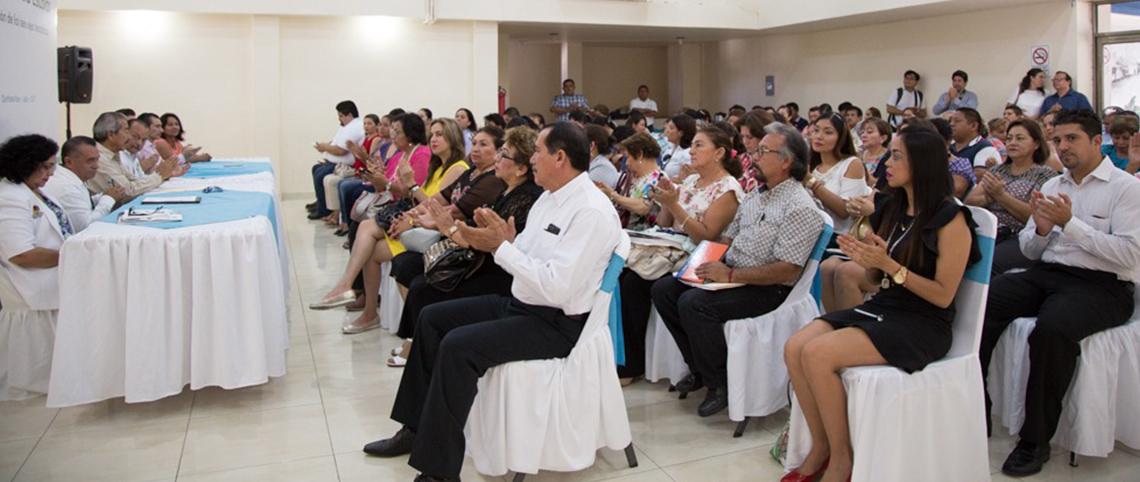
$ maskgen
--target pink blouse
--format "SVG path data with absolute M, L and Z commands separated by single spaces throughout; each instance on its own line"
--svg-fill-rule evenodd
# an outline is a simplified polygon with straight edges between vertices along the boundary
M 411 156 L 410 164 L 414 173 L 415 182 L 422 185 L 427 178 L 431 157 L 431 151 L 427 146 L 421 145 L 415 148 Z M 385 174 L 390 182 L 395 182 L 398 178 L 396 172 L 403 155 L 404 151 L 399 151 L 388 159 L 385 169 Z

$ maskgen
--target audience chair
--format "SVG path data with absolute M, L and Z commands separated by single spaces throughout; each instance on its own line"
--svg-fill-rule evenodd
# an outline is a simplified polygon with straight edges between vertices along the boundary
M 646 333 L 645 347 L 646 367 L 645 378 L 652 383 L 667 378 L 670 382 L 669 391 L 675 391 L 673 384 L 678 382 L 690 373 L 689 367 L 685 362 L 674 339 L 655 308 L 654 306 L 650 312 Z M 686 398 L 687 394 L 682 394 L 680 398 Z
M 729 404 L 729 419 L 738 423 L 733 436 L 741 437 L 751 417 L 763 417 L 780 410 L 788 404 L 788 386 L 790 381 L 784 361 L 783 346 L 795 332 L 820 315 L 818 304 L 809 291 L 816 278 L 818 268 L 833 231 L 832 219 L 825 212 L 818 211 L 826 224 L 800 276 L 785 301 L 773 311 L 757 317 L 729 321 L 723 326 L 728 349 L 727 365 Z
M 845 369 L 841 375 L 847 393 L 850 436 L 854 453 L 854 465 L 851 480 L 855 482 L 895 482 L 920 480 L 926 482 L 975 482 L 991 480 L 984 410 L 984 398 L 978 353 L 988 290 L 996 229 L 996 216 L 981 208 L 971 207 L 982 259 L 968 267 L 955 299 L 957 313 L 953 323 L 953 344 L 946 357 L 927 366 L 924 370 L 910 374 L 889 366 L 870 366 Z M 810 435 L 797 401 L 793 398 L 785 468 L 798 468 L 810 450 Z
M 379 307 L 381 328 L 389 332 L 394 334 L 398 332 L 404 303 L 404 299 L 399 292 L 398 284 L 394 278 L 390 276 L 391 266 L 391 261 L 381 263 L 380 303 Z
M 478 392 L 465 429 L 467 452 L 472 456 L 477 472 L 498 477 L 513 470 L 515 482 L 541 470 L 568 472 L 586 469 L 594 464 L 598 450 L 603 447 L 625 451 L 630 468 L 637 466 L 625 402 L 615 368 L 614 342 L 610 331 L 620 329 L 611 318 L 611 299 L 617 290 L 618 280 L 630 248 L 629 238 L 624 235 L 612 257 L 584 328 L 575 346 L 567 358 L 513 362 L 490 368 L 478 381 Z
M 1070 465 L 1076 466 L 1076 455 L 1107 457 L 1118 440 L 1132 449 L 1140 449 L 1140 419 L 1135 412 L 1140 403 L 1140 290 L 1135 297 L 1136 308 L 1130 321 L 1124 325 L 1089 336 L 1080 342 L 1081 352 L 1074 377 L 1064 401 L 1061 417 L 1053 442 L 1070 451 Z M 1013 436 L 1019 432 L 1025 417 L 1024 407 L 1026 386 L 1029 370 L 1028 338 L 1035 326 L 1036 318 L 1019 318 L 1012 323 L 999 340 L 993 355 L 988 382 L 995 415 Z

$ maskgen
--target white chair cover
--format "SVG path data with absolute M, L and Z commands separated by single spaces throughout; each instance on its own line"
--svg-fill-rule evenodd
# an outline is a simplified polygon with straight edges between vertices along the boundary
M 654 306 L 651 310 L 647 326 L 645 345 L 646 359 L 646 379 L 651 382 L 656 382 L 662 379 L 667 379 L 674 383 L 678 382 L 690 373 L 689 367 L 684 360 L 677 344 Z
M 51 370 L 53 347 L 56 332 L 57 310 L 33 310 L 20 294 L 4 271 L 0 268 L 0 351 L 0 402 L 33 398 L 47 393 Z
M 984 414 L 984 400 L 978 355 L 996 230 L 996 217 L 984 209 L 971 207 L 982 259 L 967 269 L 955 299 L 957 312 L 953 325 L 953 344 L 946 357 L 911 375 L 889 366 L 868 366 L 843 370 L 842 379 L 847 393 L 850 435 L 855 458 L 851 481 L 858 482 L 922 481 L 927 482 L 975 482 L 991 480 Z M 811 439 L 797 401 L 793 400 L 785 467 L 789 470 L 799 466 L 810 450 Z
M 404 304 L 404 299 L 400 294 L 397 282 L 394 278 L 390 276 L 391 266 L 391 262 L 385 262 L 381 264 L 380 303 L 379 309 L 381 327 L 393 334 L 397 333 Z
M 729 419 L 739 422 L 750 416 L 766 416 L 787 406 L 789 377 L 784 361 L 783 347 L 792 334 L 820 315 L 817 301 L 812 297 L 810 290 L 823 255 L 832 235 L 832 220 L 825 212 L 818 211 L 825 223 L 824 228 L 798 280 L 783 303 L 773 311 L 757 317 L 729 321 L 723 326 L 728 348 L 727 375 L 729 402 Z
M 1127 324 L 1089 336 L 1080 342 L 1081 351 L 1073 381 L 1064 400 L 1062 412 L 1053 442 L 1075 453 L 1086 456 L 1107 457 L 1114 447 L 1116 439 L 1133 449 L 1140 449 L 1140 418 L 1133 412 L 1140 403 L 1140 292 L 1137 292 L 1132 320 Z M 988 382 L 994 409 L 1000 423 L 1008 428 L 1011 435 L 1019 432 L 1025 420 L 1024 403 L 1029 369 L 1028 338 L 1035 326 L 1036 318 L 1021 318 L 1014 321 L 1000 338 L 993 355 Z
M 535 473 L 539 470 L 578 471 L 594 465 L 597 450 L 603 447 L 621 451 L 631 443 L 631 435 L 625 403 L 615 368 L 614 348 L 608 324 L 611 294 L 600 289 L 595 296 L 593 307 L 576 345 L 566 358 L 513 362 L 493 367 L 479 379 L 477 395 L 465 428 L 467 453 L 473 458 L 477 472 L 498 477 L 510 471 L 518 473 Z M 615 252 L 618 272 L 629 252 L 630 240 L 624 235 Z

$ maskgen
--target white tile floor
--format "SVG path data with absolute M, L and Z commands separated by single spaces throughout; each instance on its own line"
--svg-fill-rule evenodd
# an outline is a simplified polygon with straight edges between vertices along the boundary
M 15 403 L 0 403 L 0 480 L 31 481 L 246 481 L 368 481 L 411 480 L 415 474 L 404 458 L 380 459 L 364 456 L 359 450 L 364 443 L 394 433 L 398 427 L 388 416 L 401 372 L 381 365 L 386 354 L 400 340 L 380 330 L 350 337 L 339 334 L 344 312 L 315 312 L 302 308 L 324 292 L 340 273 L 348 256 L 331 230 L 303 218 L 302 201 L 287 201 L 283 206 L 293 262 L 293 292 L 289 299 L 292 343 L 288 375 L 261 386 L 232 391 L 206 389 L 147 404 L 125 405 L 120 399 L 68 409 L 44 409 L 44 398 Z M 700 396 L 681 401 L 667 393 L 665 385 L 640 382 L 624 389 L 640 466 L 630 470 L 622 453 L 603 450 L 595 467 L 573 474 L 544 473 L 527 480 L 610 480 L 632 482 L 707 481 L 777 481 L 782 471 L 767 453 L 786 417 L 784 412 L 753 423 L 743 438 L 731 438 L 732 423 L 723 415 L 702 419 L 694 415 Z M 1120 448 L 1107 459 L 1082 458 L 1080 468 L 1069 468 L 1065 454 L 1058 449 L 1044 472 L 1025 481 L 1140 481 L 1140 457 Z M 1009 480 L 996 471 L 1013 444 L 1009 437 L 996 436 L 990 443 L 994 481 Z M 462 475 L 465 480 L 485 480 L 468 463 Z

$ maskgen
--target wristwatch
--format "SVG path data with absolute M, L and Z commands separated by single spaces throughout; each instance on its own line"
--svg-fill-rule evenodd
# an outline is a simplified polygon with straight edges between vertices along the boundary
M 459 230 L 457 223 L 451 225 L 448 229 L 446 233 L 449 237 Z
M 409 188 L 409 193 L 413 193 L 420 189 L 420 186 L 418 185 L 413 185 L 413 186 Z
M 905 284 L 909 270 L 903 265 L 896 273 L 891 276 L 893 282 L 897 285 L 901 286 Z

